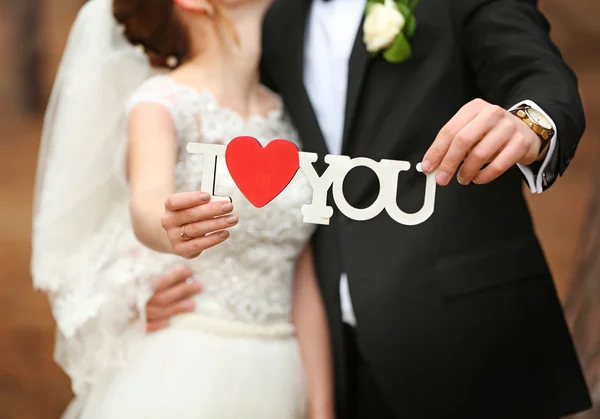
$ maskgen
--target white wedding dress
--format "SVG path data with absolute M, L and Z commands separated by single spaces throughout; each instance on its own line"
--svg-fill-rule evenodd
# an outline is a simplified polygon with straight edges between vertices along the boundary
M 231 229 L 231 238 L 191 261 L 147 251 L 133 238 L 128 221 L 127 205 L 116 206 L 114 219 L 123 218 L 121 226 L 127 226 L 117 237 L 112 248 L 116 266 L 145 266 L 158 273 L 177 263 L 190 265 L 205 288 L 195 299 L 195 312 L 174 317 L 168 329 L 152 334 L 139 334 L 127 340 L 129 357 L 117 368 L 102 371 L 102 364 L 89 386 L 72 403 L 64 417 L 70 419 L 301 419 L 305 417 L 306 400 L 303 368 L 291 318 L 291 289 L 296 259 L 307 244 L 314 227 L 302 222 L 301 205 L 310 202 L 311 188 L 300 170 L 286 189 L 268 205 L 259 209 L 252 206 L 236 187 L 227 171 L 224 159 L 218 158 L 215 194 L 232 198 L 239 224 Z M 167 75 L 157 75 L 146 80 L 133 96 L 128 110 L 143 102 L 159 103 L 171 112 L 177 131 L 178 158 L 175 176 L 176 192 L 199 190 L 202 176 L 202 156 L 186 153 L 187 142 L 226 143 L 238 135 L 251 135 L 265 145 L 272 139 L 281 138 L 298 143 L 298 136 L 280 107 L 265 117 L 255 116 L 245 119 L 232 110 L 221 107 L 209 90 L 201 91 L 177 83 Z M 80 343 L 88 352 L 95 342 L 99 348 L 107 345 L 99 330 L 91 330 L 93 322 L 86 327 L 93 342 Z M 115 285 L 107 298 L 125 299 L 129 294 Z M 137 269 L 121 270 L 113 267 L 112 272 L 127 282 L 125 275 Z M 132 296 L 143 302 L 147 296 Z M 93 363 L 102 356 L 91 356 Z

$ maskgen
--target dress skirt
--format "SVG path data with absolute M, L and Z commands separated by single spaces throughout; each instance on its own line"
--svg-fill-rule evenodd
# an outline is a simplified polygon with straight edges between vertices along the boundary
M 295 337 L 235 336 L 218 335 L 193 326 L 194 322 L 175 323 L 170 328 L 144 336 L 134 347 L 134 357 L 121 369 L 109 373 L 92 387 L 88 393 L 75 399 L 64 414 L 63 419 L 283 419 L 304 419 L 306 414 L 306 398 L 304 374 L 298 345 Z

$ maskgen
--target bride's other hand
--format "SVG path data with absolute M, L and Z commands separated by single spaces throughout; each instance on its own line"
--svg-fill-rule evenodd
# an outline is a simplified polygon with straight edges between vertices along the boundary
M 174 270 L 159 277 L 156 285 L 155 292 L 146 305 L 146 328 L 147 332 L 154 332 L 168 327 L 170 319 L 177 314 L 193 311 L 195 306 L 192 297 L 201 292 L 202 288 L 201 283 L 194 279 L 192 270 L 186 267 Z
M 318 411 L 309 411 L 308 418 L 306 419 L 335 419 L 335 415 L 333 407 L 327 409 Z
M 224 241 L 229 237 L 229 233 L 226 229 L 235 226 L 239 220 L 236 215 L 229 215 L 233 209 L 232 203 L 226 201 L 210 202 L 210 195 L 205 192 L 184 192 L 169 196 L 165 202 L 165 211 L 160 223 L 166 232 L 175 254 L 190 259 L 199 256 L 203 251 Z

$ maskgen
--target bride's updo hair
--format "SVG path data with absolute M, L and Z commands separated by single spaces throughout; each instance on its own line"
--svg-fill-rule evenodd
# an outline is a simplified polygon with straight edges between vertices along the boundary
M 151 61 L 152 65 L 172 68 L 182 63 L 189 53 L 189 39 L 186 29 L 177 17 L 173 0 L 113 0 L 113 14 L 115 18 L 124 28 L 124 35 L 132 44 L 143 46 Z

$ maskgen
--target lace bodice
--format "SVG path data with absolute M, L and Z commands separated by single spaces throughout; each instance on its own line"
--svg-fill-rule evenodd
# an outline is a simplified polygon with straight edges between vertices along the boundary
M 204 286 L 203 292 L 196 297 L 196 312 L 211 319 L 256 327 L 278 328 L 289 324 L 291 304 L 291 286 L 296 258 L 305 246 L 314 227 L 302 221 L 301 206 L 310 202 L 311 188 L 301 170 L 281 194 L 265 207 L 257 209 L 241 194 L 228 173 L 223 157 L 217 160 L 215 195 L 232 197 L 235 214 L 239 216 L 239 224 L 230 229 L 231 237 L 223 243 L 205 251 L 201 256 L 190 262 L 193 270 Z M 246 119 L 233 110 L 222 107 L 208 90 L 201 91 L 176 83 L 170 76 L 161 75 L 148 79 L 131 98 L 129 110 L 143 102 L 159 103 L 168 109 L 173 118 L 177 133 L 177 164 L 174 176 L 177 192 L 199 190 L 203 172 L 202 156 L 187 153 L 186 148 L 187 142 L 197 142 L 226 144 L 236 136 L 245 135 L 254 136 L 264 147 L 271 139 L 282 138 L 294 142 L 300 148 L 297 134 L 280 106 L 265 116 L 252 116 Z

